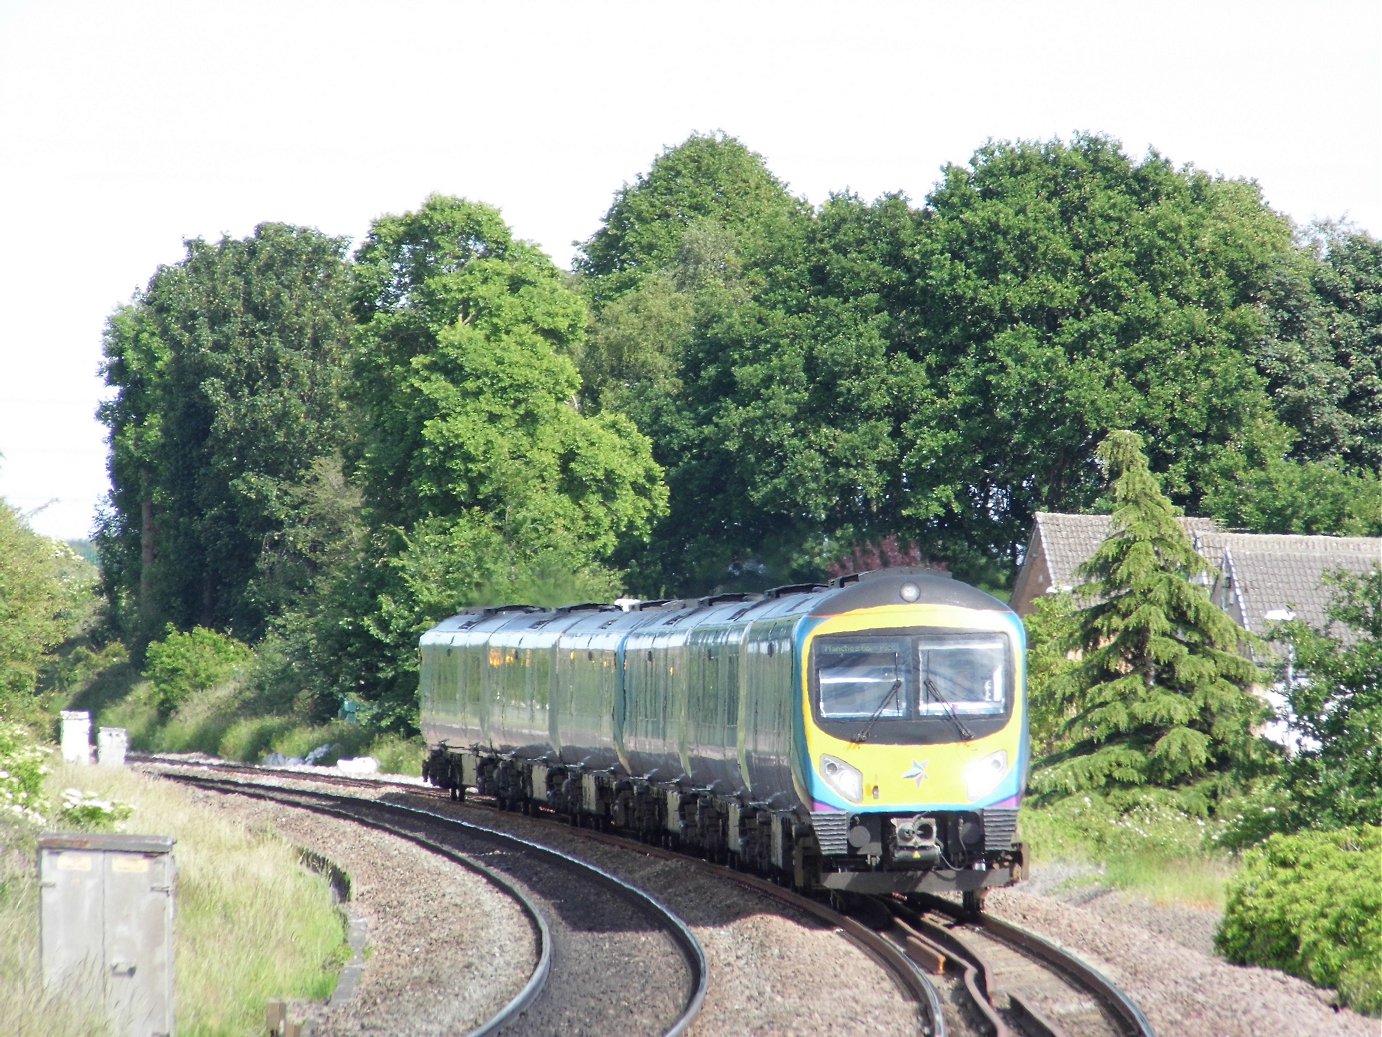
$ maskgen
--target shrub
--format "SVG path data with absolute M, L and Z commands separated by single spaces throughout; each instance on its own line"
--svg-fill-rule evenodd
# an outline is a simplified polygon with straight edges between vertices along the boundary
M 1273 835 L 1261 847 L 1246 852 L 1242 869 L 1230 885 L 1227 908 L 1216 941 L 1220 950 L 1231 962 L 1275 967 L 1320 986 L 1337 988 L 1342 1002 L 1371 1015 L 1382 1015 L 1382 827 L 1367 827 L 1295 835 Z
M 252 659 L 252 650 L 245 644 L 229 636 L 200 627 L 188 632 L 178 632 L 170 626 L 164 638 L 148 645 L 145 673 L 153 685 L 161 714 L 167 718 L 195 692 L 205 690 L 228 680 Z
M 112 831 L 118 822 L 130 818 L 133 809 L 128 805 L 112 799 L 104 798 L 84 790 L 69 787 L 64 790 L 58 816 L 65 827 L 89 831 Z
M 45 763 L 48 753 L 22 726 L 0 722 L 0 815 L 5 819 L 14 819 L 40 825 L 44 822 L 42 809 L 44 775 L 48 772 Z

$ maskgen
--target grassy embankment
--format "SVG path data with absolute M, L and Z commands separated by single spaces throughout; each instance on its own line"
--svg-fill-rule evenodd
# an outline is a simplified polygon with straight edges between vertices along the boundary
M 193 804 L 180 788 L 116 768 L 61 766 L 48 776 L 48 793 L 55 802 L 71 786 L 132 809 L 118 827 L 123 832 L 166 835 L 176 838 L 175 1001 L 178 1033 L 190 1037 L 262 1034 L 266 1000 L 281 997 L 315 999 L 329 997 L 348 954 L 343 919 L 326 878 L 303 867 L 296 850 L 270 831 L 249 829 L 228 817 Z M 39 898 L 35 866 L 37 829 L 0 825 L 0 1030 L 13 1037 L 49 1037 L 58 1033 L 82 1037 L 106 1033 L 100 1021 L 83 1017 L 69 997 L 42 989 L 39 962 Z
M 1227 884 L 1238 868 L 1238 856 L 1213 844 L 1223 825 L 1149 802 L 1123 813 L 1099 798 L 1075 796 L 1043 808 L 1026 809 L 1020 827 L 1036 874 L 1047 868 L 1069 874 L 1064 887 L 1102 886 L 1123 890 L 1154 902 L 1223 910 Z
M 194 689 L 170 711 L 165 694 L 126 661 L 115 661 L 89 677 L 59 708 L 91 712 L 93 736 L 100 726 L 126 729 L 132 751 L 200 753 L 238 762 L 260 762 L 272 752 L 287 758 L 305 757 L 309 752 L 327 747 L 319 762 L 330 766 L 342 758 L 373 756 L 383 772 L 418 774 L 423 752 L 421 740 L 376 733 L 361 725 L 345 721 L 313 722 L 299 704 L 281 692 L 257 688 L 253 683 L 253 663 L 209 687 Z

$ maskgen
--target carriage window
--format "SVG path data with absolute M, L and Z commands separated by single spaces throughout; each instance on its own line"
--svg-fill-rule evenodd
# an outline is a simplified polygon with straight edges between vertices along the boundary
M 919 693 L 919 713 L 926 715 L 943 714 L 952 709 L 960 715 L 989 715 L 1005 712 L 1007 696 L 1007 640 L 1000 634 L 948 635 L 921 638 L 918 642 Z
M 814 650 L 819 688 L 820 711 L 823 717 L 900 717 L 906 709 L 906 697 L 902 691 L 903 673 L 903 655 L 896 640 L 883 638 L 857 638 L 840 640 L 824 639 L 817 642 Z

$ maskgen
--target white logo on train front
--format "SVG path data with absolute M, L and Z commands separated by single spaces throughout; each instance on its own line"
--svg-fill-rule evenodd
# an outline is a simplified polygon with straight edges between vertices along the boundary
M 927 765 L 926 761 L 918 763 L 913 761 L 911 768 L 902 775 L 902 779 L 912 779 L 917 787 L 920 787 L 923 781 L 927 779 L 926 769 Z

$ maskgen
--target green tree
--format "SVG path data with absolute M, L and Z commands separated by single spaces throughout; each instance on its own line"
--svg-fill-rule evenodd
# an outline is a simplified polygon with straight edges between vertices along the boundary
M 1329 337 L 1335 365 L 1343 371 L 1338 409 L 1347 418 L 1339 457 L 1343 464 L 1376 472 L 1382 469 L 1382 242 L 1367 234 L 1332 225 L 1322 228 L 1316 248 L 1324 253 L 1322 265 L 1316 268 L 1314 284 L 1329 313 Z
M 357 394 L 367 419 L 360 461 L 373 528 L 408 528 L 425 518 L 476 513 L 494 524 L 507 543 L 530 548 L 559 541 L 581 544 L 589 559 L 609 555 L 622 537 L 643 535 L 666 500 L 647 440 L 619 413 L 584 415 L 574 405 L 581 383 L 571 356 L 583 341 L 586 313 L 582 300 L 565 286 L 558 270 L 533 246 L 514 240 L 495 209 L 435 195 L 415 214 L 379 219 L 359 255 L 361 340 L 357 363 Z
M 1027 641 L 1027 692 L 1029 707 L 1029 726 L 1034 760 L 1040 761 L 1068 750 L 1073 743 L 1070 727 L 1079 693 L 1078 675 L 1079 659 L 1071 649 L 1078 643 L 1080 611 L 1070 593 L 1045 594 L 1034 601 L 1031 613 L 1023 618 Z
M 1334 575 L 1337 594 L 1327 614 L 1333 626 L 1329 632 L 1311 629 L 1297 620 L 1283 630 L 1293 652 L 1295 671 L 1301 675 L 1288 689 L 1287 698 L 1294 725 L 1304 737 L 1300 746 L 1287 760 L 1283 774 L 1284 800 L 1291 805 L 1293 827 L 1334 828 L 1361 825 L 1382 825 L 1382 564 L 1368 576 Z
M 917 216 L 898 195 L 867 204 L 852 196 L 836 196 L 798 233 L 782 233 L 764 253 L 754 298 L 707 323 L 689 351 L 686 400 L 701 439 L 682 461 L 687 467 L 715 457 L 716 485 L 728 487 L 721 508 L 685 505 L 684 529 L 716 519 L 703 533 L 708 541 L 767 562 L 778 580 L 818 574 L 825 558 L 848 552 L 851 546 L 921 526 L 908 523 L 908 498 L 900 463 L 907 418 L 930 403 L 927 375 L 899 345 L 899 320 L 889 311 L 896 280 L 896 258 L 916 235 Z M 675 468 L 671 477 L 674 494 L 680 485 Z M 935 545 L 918 534 L 928 552 Z
M 1292 461 L 1277 459 L 1221 479 L 1205 495 L 1202 514 L 1215 519 L 1221 526 L 1261 533 L 1350 536 L 1382 536 L 1382 473 L 1363 470 L 1348 472 L 1331 463 Z
M 1245 776 L 1263 763 L 1265 748 L 1251 729 L 1266 713 L 1250 689 L 1261 675 L 1238 648 L 1243 633 L 1192 579 L 1205 568 L 1205 561 L 1195 552 L 1149 467 L 1139 435 L 1118 429 L 1102 442 L 1096 454 L 1108 471 L 1113 499 L 1112 531 L 1082 570 L 1088 581 L 1078 592 L 1092 601 L 1077 618 L 1077 636 L 1082 659 L 1071 676 L 1071 717 L 1065 726 L 1071 745 L 1040 764 L 1033 785 L 1044 794 L 1148 786 L 1185 789 L 1225 777 L 1232 769 Z
M 17 511 L 0 501 L 0 718 L 33 720 L 41 676 L 53 660 L 53 650 L 74 634 L 91 598 L 95 573 L 69 547 L 31 532 Z
M 379 219 L 358 254 L 357 313 L 360 331 L 353 396 L 364 419 L 357 450 L 369 543 L 355 570 L 339 583 L 330 608 L 348 618 L 333 640 L 344 641 L 332 659 L 340 691 L 366 688 L 383 723 L 403 727 L 415 722 L 415 643 L 419 632 L 485 591 L 524 585 L 533 574 L 565 572 L 567 584 L 585 572 L 603 587 L 614 582 L 600 567 L 623 541 L 643 537 L 666 506 L 666 492 L 648 440 L 619 412 L 583 413 L 576 405 L 581 384 L 573 358 L 581 355 L 587 306 L 537 248 L 514 239 L 496 210 L 460 199 L 433 195 L 418 212 Z
M 645 276 L 680 265 L 685 236 L 700 227 L 729 235 L 738 254 L 752 255 L 756 242 L 775 237 L 775 224 L 790 223 L 806 210 L 767 169 L 763 159 L 734 138 L 721 134 L 694 134 L 678 146 L 664 150 L 647 172 L 617 192 L 600 228 L 583 246 L 573 267 L 586 279 L 587 292 L 598 302 L 628 291 Z
M 1077 511 L 1090 507 L 1100 493 L 1092 453 L 1109 430 L 1124 427 L 1142 431 L 1169 495 L 1184 507 L 1197 508 L 1207 476 L 1227 466 L 1238 472 L 1261 458 L 1282 456 L 1290 440 L 1248 352 L 1264 331 L 1261 300 L 1271 264 L 1294 248 L 1289 223 L 1265 207 L 1255 184 L 1217 179 L 1189 168 L 1178 170 L 1156 153 L 1134 163 L 1106 136 L 1078 136 L 1071 143 L 988 143 L 964 166 L 950 166 L 928 201 L 929 212 L 911 264 L 912 345 L 930 377 L 935 405 L 916 411 L 905 431 L 903 469 L 918 506 L 933 509 L 929 522 L 995 557 L 1014 557 L 1038 508 Z
M 1290 460 L 1330 463 L 1344 469 L 1382 469 L 1382 241 L 1339 225 L 1327 224 L 1311 228 L 1305 248 L 1281 257 L 1269 267 L 1263 298 L 1265 330 L 1251 355 L 1266 378 L 1279 415 L 1297 434 L 1289 455 Z
M 140 298 L 113 316 L 105 333 L 106 380 L 118 393 L 100 412 L 111 431 L 112 504 L 97 538 L 112 600 L 122 610 L 125 628 L 142 641 L 170 622 L 181 630 L 199 625 L 255 636 L 279 603 L 255 599 L 248 593 L 265 539 L 280 530 L 283 512 L 277 499 L 283 485 L 302 481 L 314 458 L 340 450 L 348 424 L 341 404 L 349 354 L 349 269 L 344 260 L 345 241 L 301 228 L 265 223 L 245 240 L 189 241 L 183 262 L 159 269 Z
M 699 590 L 725 579 L 727 563 L 747 550 L 740 526 L 758 526 L 740 491 L 746 464 L 736 464 L 715 419 L 713 393 L 721 373 L 705 361 L 723 346 L 718 338 L 761 288 L 765 270 L 785 241 L 799 240 L 809 213 L 767 169 L 761 158 L 730 137 L 696 135 L 659 156 L 647 173 L 618 193 L 601 229 L 585 244 L 575 266 L 595 317 L 581 368 L 587 406 L 619 410 L 653 440 L 655 458 L 665 468 L 675 508 L 657 527 L 646 550 L 630 543 L 618 556 L 644 594 Z
M 198 692 L 207 690 L 230 679 L 250 662 L 253 656 L 249 646 L 231 637 L 199 627 L 187 632 L 178 632 L 169 625 L 163 638 L 150 643 L 147 653 L 145 672 L 150 681 L 161 715 L 166 718 Z
M 703 223 L 683 235 L 676 265 L 653 275 L 597 311 L 596 338 L 608 317 L 622 317 L 621 305 L 675 291 L 682 323 L 660 341 L 673 342 L 671 363 L 645 366 L 669 372 L 654 385 L 629 380 L 636 401 L 627 410 L 654 439 L 658 458 L 667 468 L 673 506 L 648 550 L 654 565 L 634 565 L 635 572 L 655 572 L 665 590 L 675 593 L 715 586 L 816 577 L 828 560 L 906 525 L 898 511 L 907 501 L 898 459 L 901 425 L 928 401 L 924 373 L 898 346 L 901 323 L 888 311 L 903 277 L 897 266 L 921 219 L 899 195 L 868 204 L 848 195 L 833 197 L 816 218 L 762 219 L 750 247 L 727 231 L 714 233 Z M 662 327 L 620 328 L 629 339 L 657 340 Z

